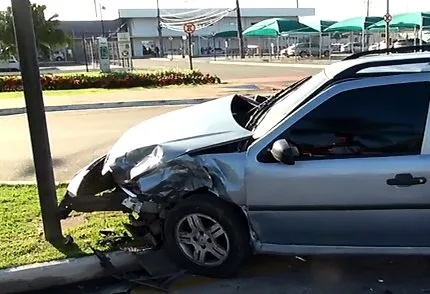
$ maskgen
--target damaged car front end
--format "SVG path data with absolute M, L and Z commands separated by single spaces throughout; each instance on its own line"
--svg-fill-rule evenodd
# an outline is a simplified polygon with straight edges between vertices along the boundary
M 151 230 L 152 237 L 159 246 L 163 243 L 163 223 L 169 211 L 183 200 L 196 194 L 205 194 L 240 207 L 245 205 L 244 179 L 245 151 L 242 146 L 253 134 L 243 126 L 249 118 L 251 111 L 259 103 L 248 98 L 237 96 L 229 96 L 216 100 L 170 112 L 143 122 L 125 133 L 106 155 L 99 157 L 76 174 L 69 183 L 66 196 L 60 204 L 61 219 L 67 218 L 71 212 L 118 211 L 139 215 L 139 220 L 145 222 L 149 228 L 152 222 L 158 222 L 158 227 Z

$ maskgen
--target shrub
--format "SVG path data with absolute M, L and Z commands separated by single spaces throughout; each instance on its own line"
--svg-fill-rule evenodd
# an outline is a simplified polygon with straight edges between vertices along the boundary
M 220 83 L 220 79 L 216 76 L 208 74 L 204 74 L 199 71 L 190 71 L 164 70 L 162 71 L 134 72 L 119 72 L 103 73 L 96 75 L 92 74 L 52 75 L 42 75 L 40 79 L 43 90 L 77 89 L 96 88 L 105 88 L 109 89 L 139 87 L 156 87 L 172 85 L 185 85 L 194 84 L 196 85 Z M 0 92 L 22 91 L 23 89 L 21 76 L 4 76 L 0 78 Z

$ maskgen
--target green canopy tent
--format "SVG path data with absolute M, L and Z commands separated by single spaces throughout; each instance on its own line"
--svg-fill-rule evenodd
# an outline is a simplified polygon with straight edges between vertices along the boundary
M 321 20 L 320 23 L 320 32 L 323 33 L 328 27 L 332 26 L 337 23 L 337 21 Z
M 232 31 L 224 31 L 216 33 L 213 37 L 218 38 L 233 38 L 238 36 L 238 31 L 234 30 L 230 30 Z
M 356 18 L 352 18 L 337 22 L 327 27 L 324 31 L 325 32 L 361 32 L 368 29 L 370 26 L 383 19 L 382 17 L 354 17 Z
M 282 36 L 298 34 L 312 34 L 316 33 L 319 34 L 319 52 L 320 58 L 322 55 L 322 46 L 323 48 L 322 40 L 324 35 L 330 35 L 330 33 L 324 33 L 324 30 L 328 27 L 336 23 L 336 21 L 324 20 L 320 20 L 318 24 L 316 25 L 307 24 L 307 26 L 311 28 L 311 30 L 307 29 L 300 29 L 286 33 L 281 33 Z
M 311 33 L 316 33 L 319 31 L 296 20 L 287 19 L 281 18 L 272 18 L 270 19 L 264 20 L 253 25 L 244 31 L 243 35 L 247 37 L 279 37 L 282 33 L 286 34 L 290 32 Z
M 370 26 L 382 20 L 382 17 L 364 16 L 362 17 L 356 17 L 347 19 L 333 24 L 327 27 L 323 32 L 351 32 L 349 33 L 358 32 L 362 32 L 362 48 L 364 51 L 364 39 L 365 31 L 369 29 Z
M 261 37 L 276 38 L 277 46 L 277 51 L 279 55 L 279 37 L 283 35 L 290 34 L 298 33 L 303 34 L 318 33 L 318 30 L 315 29 L 296 20 L 281 18 L 273 18 L 264 20 L 253 25 L 247 29 L 243 32 L 243 36 L 248 37 Z
M 422 32 L 425 27 L 430 28 L 430 12 L 416 12 L 412 13 L 406 13 L 394 15 L 391 20 L 389 24 L 390 29 L 395 29 L 399 30 L 406 29 L 413 29 L 415 37 L 416 39 L 417 30 L 421 31 L 420 32 L 420 40 L 422 40 Z M 386 21 L 382 20 L 370 26 L 368 30 L 375 30 L 384 29 L 386 26 Z

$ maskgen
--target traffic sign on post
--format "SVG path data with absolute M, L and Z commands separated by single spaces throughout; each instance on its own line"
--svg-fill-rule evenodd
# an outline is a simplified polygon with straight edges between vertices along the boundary
M 130 49 L 131 45 L 130 36 L 128 32 L 124 32 L 126 33 L 117 33 L 118 46 L 118 50 L 121 58 L 129 58 L 130 56 Z
M 388 23 L 391 22 L 392 18 L 391 14 L 388 13 L 384 15 L 384 21 Z
M 191 36 L 196 30 L 196 28 L 194 24 L 192 23 L 188 23 L 184 24 L 184 31 L 187 35 L 188 39 L 188 50 L 189 56 L 190 70 L 193 70 L 192 57 L 192 36 Z
M 184 25 L 184 32 L 188 34 L 193 34 L 196 30 L 196 28 L 194 24 L 192 23 L 187 23 L 185 24 Z

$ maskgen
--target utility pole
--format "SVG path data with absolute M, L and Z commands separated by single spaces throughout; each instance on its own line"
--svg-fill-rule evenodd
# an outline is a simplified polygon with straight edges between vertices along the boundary
M 364 0 L 364 1 L 366 5 L 366 16 L 369 17 L 370 15 L 370 8 L 371 0 Z M 370 40 L 370 35 L 368 34 L 366 34 L 366 46 L 369 46 Z
M 65 240 L 62 234 L 54 177 L 52 160 L 45 112 L 40 79 L 40 74 L 37 55 L 36 41 L 30 4 L 30 0 L 12 0 L 12 9 L 14 28 L 21 69 L 21 74 L 23 82 L 27 116 L 31 140 L 32 151 L 38 190 L 45 239 L 54 245 L 64 245 Z
M 239 0 L 236 0 L 236 4 L 237 22 L 238 39 L 239 43 L 239 55 L 242 60 L 245 56 L 244 55 L 244 46 L 242 30 L 242 26 L 241 13 L 240 9 Z M 215 48 L 214 49 L 215 51 Z
M 158 35 L 159 43 L 160 49 L 159 47 L 160 56 L 163 57 L 164 57 L 163 39 L 162 32 L 161 20 L 160 13 L 159 0 L 156 0 L 157 19 L 157 23 Z
M 366 16 L 369 17 L 370 15 L 370 8 L 371 0 L 364 0 L 364 2 L 366 6 Z
M 299 8 L 299 0 L 296 0 L 296 8 Z

